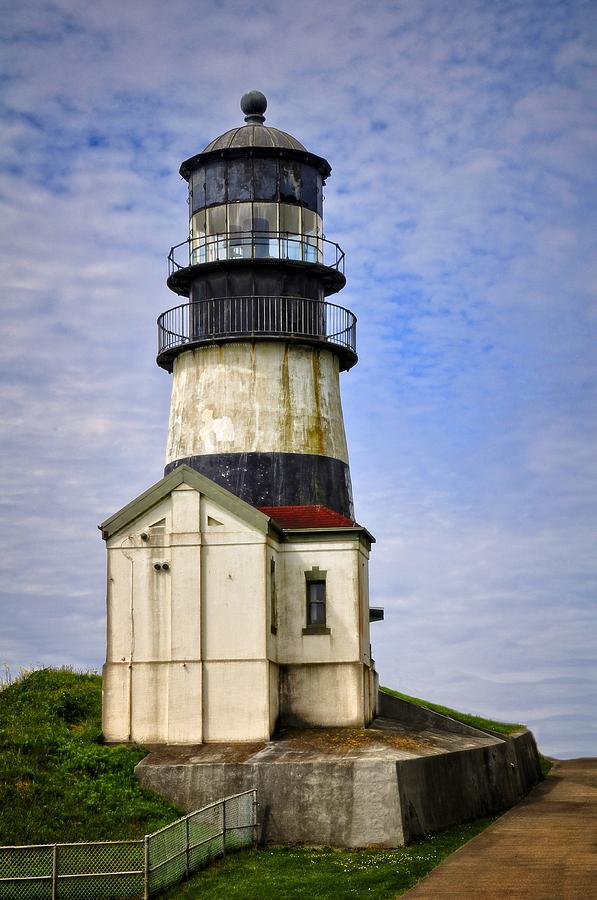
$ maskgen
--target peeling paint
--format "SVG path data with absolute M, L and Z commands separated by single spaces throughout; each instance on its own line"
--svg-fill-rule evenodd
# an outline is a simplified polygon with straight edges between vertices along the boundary
M 227 446 L 234 441 L 235 434 L 233 422 L 227 415 L 220 418 L 215 418 L 212 409 L 204 409 L 201 413 L 200 417 L 201 421 L 200 432 L 201 438 L 205 446 L 210 448 L 205 452 L 215 452 L 223 446 Z
M 348 461 L 340 394 L 339 371 L 336 357 L 329 351 L 283 342 L 240 342 L 194 349 L 180 355 L 175 362 L 166 464 L 180 458 L 217 452 L 267 452 L 310 453 Z
M 310 448 L 309 452 L 321 454 L 325 454 L 324 443 L 324 422 L 321 409 L 321 371 L 319 357 L 319 353 L 312 353 L 313 388 L 313 392 L 315 403 L 314 410 L 314 414 L 311 418 L 308 434 L 308 443 Z

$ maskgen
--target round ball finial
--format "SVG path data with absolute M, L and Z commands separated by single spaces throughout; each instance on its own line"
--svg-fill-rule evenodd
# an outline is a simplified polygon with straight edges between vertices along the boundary
M 245 122 L 248 124 L 262 124 L 265 120 L 264 113 L 267 107 L 267 100 L 264 94 L 259 91 L 254 90 L 246 93 L 242 96 L 240 103 L 241 109 L 245 115 Z

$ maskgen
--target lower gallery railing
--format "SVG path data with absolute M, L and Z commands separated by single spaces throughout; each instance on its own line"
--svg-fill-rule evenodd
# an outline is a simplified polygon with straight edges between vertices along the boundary
M 285 296 L 242 296 L 225 298 L 213 298 L 179 305 L 163 313 L 158 320 L 158 362 L 161 354 L 183 349 L 189 344 L 207 343 L 228 338 L 250 337 L 294 338 L 330 344 L 356 356 L 356 318 L 351 311 L 327 301 Z
M 181 881 L 226 852 L 254 845 L 257 841 L 256 790 L 250 790 L 224 799 L 189 814 L 141 840 L 9 847 L 0 847 L 0 900 L 88 900 L 95 897 L 104 900 L 133 900 L 142 896 L 145 900 Z

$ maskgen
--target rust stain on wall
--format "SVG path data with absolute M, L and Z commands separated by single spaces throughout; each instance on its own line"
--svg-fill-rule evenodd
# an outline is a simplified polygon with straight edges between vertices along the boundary
M 323 432 L 323 428 L 321 404 L 321 386 L 320 382 L 321 376 L 319 352 L 313 352 L 311 356 L 312 363 L 313 379 L 314 413 L 309 420 L 307 437 L 308 439 L 308 452 L 321 455 L 325 455 L 325 436 Z
M 288 344 L 285 344 L 281 367 L 281 402 L 282 400 L 281 435 L 282 439 L 281 444 L 285 451 L 292 446 L 292 439 L 294 418 L 293 407 L 290 385 L 289 364 L 289 349 Z

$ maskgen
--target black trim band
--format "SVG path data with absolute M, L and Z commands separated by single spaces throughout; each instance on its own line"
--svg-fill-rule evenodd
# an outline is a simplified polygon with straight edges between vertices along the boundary
M 334 458 L 312 454 L 265 452 L 205 454 L 179 459 L 169 463 L 164 470 L 165 476 L 180 464 L 188 465 L 253 506 L 276 506 L 321 504 L 352 519 L 353 515 L 352 489 L 348 464 Z

